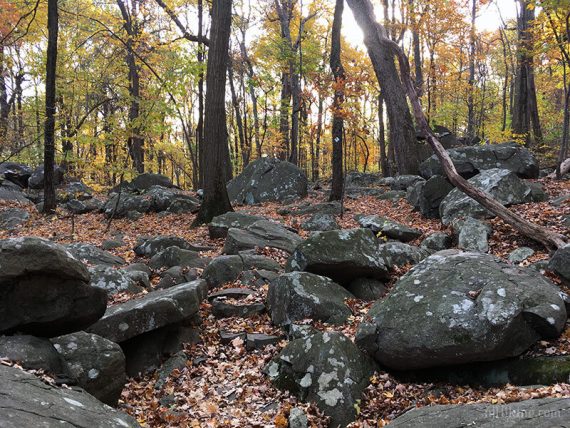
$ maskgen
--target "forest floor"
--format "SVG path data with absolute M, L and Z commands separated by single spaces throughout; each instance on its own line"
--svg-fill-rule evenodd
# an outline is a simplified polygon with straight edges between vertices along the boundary
M 287 427 L 287 416 L 291 407 L 305 407 L 311 426 L 327 427 L 327 420 L 315 406 L 299 403 L 296 398 L 273 387 L 261 370 L 287 344 L 285 339 L 275 346 L 268 346 L 262 350 L 247 351 L 242 339 L 237 339 L 228 344 L 220 344 L 220 331 L 263 333 L 281 335 L 281 331 L 273 325 L 267 314 L 247 319 L 234 318 L 216 319 L 211 314 L 211 306 L 205 301 L 201 307 L 201 343 L 186 346 L 185 351 L 190 359 L 184 369 L 176 370 L 161 389 L 155 389 L 156 374 L 129 380 L 123 392 L 119 408 L 137 418 L 141 425 L 148 427 Z M 210 240 L 206 227 L 190 228 L 194 215 L 174 213 L 165 217 L 149 213 L 136 222 L 125 219 L 115 219 L 106 233 L 107 221 L 102 214 L 88 214 L 72 217 L 63 212 L 47 217 L 33 211 L 30 222 L 13 232 L 0 231 L 0 239 L 12 236 L 42 236 L 60 243 L 85 242 L 97 245 L 119 233 L 123 234 L 125 245 L 110 252 L 123 257 L 128 263 L 138 261 L 132 249 L 138 237 L 145 235 L 177 235 L 193 243 L 213 246 L 217 249 L 203 254 L 213 257 L 221 253 L 224 240 Z M 359 407 L 359 416 L 353 427 L 383 426 L 411 407 L 438 404 L 483 402 L 502 403 L 541 397 L 570 397 L 570 384 L 559 384 L 543 387 L 526 387 L 478 388 L 445 384 L 400 382 L 388 373 L 379 372 L 374 375 Z M 404 200 L 393 202 L 370 197 L 345 200 L 346 211 L 339 223 L 343 228 L 358 227 L 352 216 L 359 213 L 381 215 L 421 230 L 424 234 L 415 245 L 433 231 L 447 231 L 438 220 L 426 220 Z M 522 236 L 498 219 L 492 219 L 493 234 L 490 240 L 490 253 L 502 258 L 517 247 L 528 246 L 537 251 L 525 264 L 549 257 L 540 245 Z M 570 214 L 570 204 L 555 206 L 545 202 L 515 206 L 515 210 L 528 219 L 568 235 L 569 231 L 562 221 Z M 356 328 L 372 303 L 354 300 L 348 302 L 354 314 L 344 326 L 333 326 L 305 320 L 319 330 L 340 331 L 353 339 Z M 528 355 L 570 355 L 570 324 L 561 337 L 552 341 L 541 341 L 528 351 Z M 281 216 L 275 213 L 281 204 L 268 203 L 260 206 L 234 208 L 277 219 L 297 229 L 304 217 Z M 570 181 L 558 182 L 543 181 L 550 198 L 570 193 Z M 285 265 L 286 254 L 277 250 L 262 249 L 258 251 Z M 253 298 L 260 301 L 265 301 L 267 289 L 262 287 Z M 133 296 L 118 295 L 111 304 L 129 299 Z M 394 282 L 410 267 L 394 272 Z M 309 198 L 310 202 L 324 202 L 324 196 Z M 221 288 L 241 286 L 239 281 Z M 557 277 L 550 276 L 551 280 L 559 284 Z M 154 275 L 153 284 L 159 280 L 158 275 Z M 0 204 L 1 208 L 10 204 Z

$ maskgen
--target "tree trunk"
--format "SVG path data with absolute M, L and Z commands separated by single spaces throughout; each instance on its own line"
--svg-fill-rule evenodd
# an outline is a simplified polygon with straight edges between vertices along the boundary
M 420 129 L 435 153 L 451 183 L 464 193 L 479 203 L 484 207 L 510 225 L 522 234 L 541 243 L 549 249 L 554 250 L 566 244 L 568 239 L 564 236 L 553 232 L 541 226 L 529 222 L 521 216 L 511 211 L 500 203 L 487 193 L 475 187 L 465 179 L 458 174 L 449 155 L 430 128 L 418 97 L 415 91 L 414 83 L 412 82 L 410 68 L 407 57 L 399 46 L 387 38 L 385 30 L 380 23 L 374 23 L 379 38 L 374 42 L 389 48 L 398 57 L 401 82 L 405 88 L 413 108 L 415 118 Z M 363 12 L 371 13 L 372 7 L 370 0 L 363 0 Z M 349 4 L 354 0 L 348 0 Z
M 204 199 L 193 225 L 195 226 L 209 222 L 216 216 L 232 210 L 226 187 L 226 181 L 229 156 L 228 147 L 228 137 L 226 125 L 225 98 L 226 76 L 229 57 L 228 53 L 231 22 L 232 0 L 213 0 L 212 13 L 211 33 L 207 64 L 204 136 L 205 149 L 204 156 Z
M 410 23 L 412 34 L 412 41 L 414 56 L 415 78 L 415 82 L 416 90 L 419 96 L 421 96 L 423 91 L 423 76 L 421 54 L 421 45 L 419 33 L 419 24 L 416 20 L 414 5 L 414 0 L 409 0 L 410 12 Z
M 46 78 L 45 99 L 46 115 L 44 131 L 44 200 L 43 213 L 53 213 L 56 208 L 56 199 L 54 175 L 55 165 L 55 121 L 56 99 L 56 77 L 57 55 L 58 23 L 58 4 L 57 0 L 48 0 L 48 40 L 47 49 Z
M 126 43 L 127 52 L 125 58 L 126 64 L 128 68 L 129 94 L 131 101 L 129 109 L 129 135 L 127 143 L 132 161 L 137 172 L 144 173 L 144 139 L 141 132 L 143 126 L 139 123 L 140 109 L 140 77 L 139 68 L 136 62 L 136 55 L 134 49 L 134 42 L 139 34 L 137 26 L 133 21 L 134 11 L 129 12 L 126 8 L 123 0 L 116 0 L 123 18 L 123 26 L 128 36 Z
M 384 26 L 378 28 L 373 8 L 369 0 L 346 0 L 352 10 L 358 24 L 362 29 L 365 37 L 364 41 L 383 94 L 386 104 L 390 133 L 390 144 L 394 146 L 396 164 L 399 174 L 417 174 L 421 160 L 420 146 L 417 141 L 415 129 L 408 106 L 404 89 L 398 75 L 394 60 L 394 55 L 384 40 L 388 40 Z
M 474 98 L 475 76 L 475 65 L 476 43 L 476 22 L 477 0 L 472 0 L 471 11 L 470 43 L 469 48 L 469 69 L 468 92 L 468 99 L 467 101 L 468 107 L 467 130 L 466 135 L 470 142 L 475 136 L 475 115 Z
M 378 136 L 379 144 L 379 166 L 381 170 L 384 177 L 390 176 L 389 165 L 386 152 L 386 140 L 385 136 L 384 115 L 384 111 L 383 107 L 384 101 L 381 93 L 379 93 L 377 98 L 378 102 L 378 120 L 379 132 Z
M 300 109 L 301 108 L 300 103 L 301 91 L 299 74 L 293 69 L 290 74 L 291 78 L 291 91 L 292 101 L 291 124 L 290 152 L 289 161 L 297 166 L 298 163 L 299 129 Z
M 314 155 L 312 165 L 312 177 L 313 181 L 319 180 L 320 176 L 320 161 L 321 141 L 323 122 L 323 114 L 324 102 L 323 97 L 321 91 L 319 91 L 318 98 L 317 124 L 315 147 L 314 148 Z
M 238 98 L 237 96 L 233 79 L 233 67 L 230 60 L 228 63 L 228 79 L 230 88 L 232 103 L 234 110 L 237 128 L 237 134 L 242 160 L 242 168 L 246 166 L 248 157 L 245 139 L 244 127 L 240 110 Z
M 4 53 L 4 47 L 0 44 L 0 140 L 5 141 L 7 135 L 8 127 L 8 122 L 10 110 L 10 105 L 8 101 L 6 81 L 6 76 L 9 69 L 5 66 Z
M 342 17 L 344 6 L 344 0 L 336 0 L 331 37 L 331 44 L 330 65 L 334 79 L 334 92 L 332 134 L 332 179 L 331 192 L 329 200 L 341 200 L 343 191 L 343 130 L 344 126 L 343 119 L 344 84 L 345 76 L 345 72 L 341 60 L 341 37 Z
M 542 134 L 538 112 L 533 66 L 533 43 L 531 31 L 534 20 L 534 8 L 528 9 L 529 0 L 518 0 L 520 9 L 517 21 L 518 44 L 517 47 L 517 68 L 514 83 L 514 95 L 511 126 L 512 131 L 515 136 L 524 138 L 527 145 L 531 144 L 530 126 L 532 121 L 534 141 L 536 144 L 540 144 L 542 140 Z
M 281 137 L 281 145 L 278 157 L 283 160 L 288 159 L 290 147 L 289 130 L 289 125 L 291 93 L 290 78 L 289 73 L 282 73 L 281 80 L 281 93 L 280 97 L 281 101 L 280 106 L 280 122 L 279 129 Z
M 203 166 L 204 156 L 204 76 L 203 72 L 200 72 L 198 84 L 198 121 L 196 131 L 196 142 L 197 146 L 196 150 L 198 154 L 198 174 L 194 173 L 194 176 L 198 176 L 198 183 L 194 183 L 195 186 L 202 188 L 204 181 L 204 170 Z M 203 0 L 198 0 L 198 36 L 201 41 L 203 38 Z M 197 58 L 199 64 L 202 65 L 204 61 L 204 48 L 202 43 L 199 44 Z

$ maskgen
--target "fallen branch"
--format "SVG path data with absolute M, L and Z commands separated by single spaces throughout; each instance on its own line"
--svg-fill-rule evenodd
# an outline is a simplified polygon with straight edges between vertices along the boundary
M 378 31 L 381 42 L 395 53 L 399 61 L 401 78 L 413 108 L 414 114 L 417 124 L 435 153 L 451 183 L 467 195 L 482 205 L 486 209 L 500 218 L 522 234 L 542 244 L 549 250 L 555 250 L 568 242 L 567 238 L 563 235 L 553 232 L 546 228 L 528 221 L 518 214 L 507 208 L 487 193 L 469 183 L 466 179 L 459 175 L 449 155 L 430 128 L 410 76 L 410 68 L 408 58 L 399 46 L 383 35 L 382 27 Z

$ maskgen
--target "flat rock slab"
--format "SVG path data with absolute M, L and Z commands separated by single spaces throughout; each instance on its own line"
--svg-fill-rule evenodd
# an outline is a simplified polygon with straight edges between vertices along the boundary
M 277 222 L 266 220 L 259 220 L 244 230 L 240 229 L 230 228 L 228 232 L 223 250 L 223 254 L 237 254 L 241 251 L 252 249 L 259 247 L 265 247 L 281 249 L 291 254 L 297 246 L 302 242 L 302 238 L 298 235 Z
M 0 365 L 0 419 L 0 427 L 5 428 L 44 427 L 110 428 L 131 428 L 140 427 L 135 419 L 104 404 L 86 392 L 49 386 L 34 376 L 19 369 Z
M 393 239 L 403 242 L 408 242 L 420 237 L 422 234 L 421 230 L 414 229 L 396 222 L 390 219 L 376 215 L 358 215 L 354 217 L 357 220 L 361 227 L 372 230 L 376 234 L 380 234 L 386 238 Z
M 257 221 L 265 218 L 263 217 L 240 212 L 228 212 L 221 215 L 214 217 L 208 225 L 209 234 L 210 238 L 214 239 L 225 238 L 230 228 L 245 229 Z
M 249 350 L 262 349 L 267 346 L 277 344 L 281 340 L 279 336 L 269 335 L 261 333 L 248 333 L 246 337 L 246 349 Z
M 139 299 L 135 299 L 122 304 L 109 307 L 102 318 L 88 329 L 87 331 L 119 343 L 134 337 L 157 329 L 161 327 L 188 319 L 198 313 L 200 302 L 206 297 L 207 285 L 202 279 L 182 284 L 167 289 L 152 292 Z
M 570 419 L 570 398 L 542 398 L 501 405 L 495 405 L 487 403 L 480 403 L 464 405 L 440 405 L 423 407 L 410 410 L 390 423 L 389 427 L 460 428 L 471 426 L 481 428 L 513 428 L 517 427 L 530 428 L 542 428 L 563 427 L 567 426 Z
M 267 309 L 263 303 L 258 303 L 235 305 L 227 303 L 218 299 L 213 299 L 212 304 L 212 314 L 217 318 L 228 318 L 232 317 L 249 318 L 263 313 Z
M 252 290 L 247 288 L 228 288 L 212 293 L 208 296 L 208 300 L 213 300 L 213 299 L 222 297 L 229 298 L 243 298 L 256 293 Z

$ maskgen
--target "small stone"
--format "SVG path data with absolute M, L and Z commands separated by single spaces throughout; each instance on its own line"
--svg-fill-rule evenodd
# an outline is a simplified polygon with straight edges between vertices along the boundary
M 535 251 L 532 249 L 528 247 L 521 247 L 516 249 L 509 254 L 508 259 L 511 263 L 516 264 L 518 264 L 524 261 L 533 255 L 534 255 Z
M 308 428 L 308 420 L 306 415 L 303 409 L 298 407 L 296 407 L 291 409 L 288 420 L 289 428 Z

